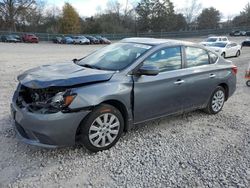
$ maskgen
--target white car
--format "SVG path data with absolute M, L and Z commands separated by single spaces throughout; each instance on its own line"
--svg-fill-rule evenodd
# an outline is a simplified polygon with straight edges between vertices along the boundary
M 228 38 L 224 36 L 212 36 L 214 37 L 209 37 L 199 44 L 206 46 L 214 43 L 221 42 L 229 42 Z
M 75 37 L 72 37 L 74 45 L 75 44 L 90 44 L 90 40 L 83 36 L 74 36 Z
M 218 43 L 213 43 L 207 46 L 206 47 L 212 51 L 220 55 L 225 58 L 228 57 L 232 57 L 232 56 L 236 57 L 240 56 L 241 52 L 241 45 L 236 44 L 238 43 L 232 42 L 216 42 Z

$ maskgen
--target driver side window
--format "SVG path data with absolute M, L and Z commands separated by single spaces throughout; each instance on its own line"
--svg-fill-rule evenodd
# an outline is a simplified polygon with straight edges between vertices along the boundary
M 181 69 L 182 60 L 181 51 L 181 47 L 171 47 L 163 49 L 162 49 L 153 54 L 144 61 L 144 65 L 152 65 L 158 67 L 158 69 L 161 71 L 159 72 L 164 72 L 169 71 Z

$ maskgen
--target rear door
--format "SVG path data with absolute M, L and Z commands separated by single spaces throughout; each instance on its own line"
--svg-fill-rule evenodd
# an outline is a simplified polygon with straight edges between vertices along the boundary
M 231 56 L 236 56 L 237 51 L 239 50 L 238 47 L 237 43 L 231 43 L 232 52 Z
M 228 43 L 225 48 L 226 48 L 226 57 L 231 57 L 233 53 L 233 51 L 232 44 L 230 43 Z
M 216 85 L 216 73 L 213 67 L 210 63 L 210 59 L 209 52 L 201 48 L 189 46 L 186 46 L 185 49 L 185 75 L 183 75 L 183 81 L 184 79 L 186 84 L 187 90 L 185 91 L 185 95 L 183 99 L 183 105 L 185 110 L 199 108 L 205 106 L 213 91 Z M 214 54 L 215 58 L 218 56 Z
M 143 65 L 152 65 L 158 67 L 160 71 L 159 75 L 153 76 L 134 76 L 134 119 L 136 123 L 141 122 L 145 120 L 152 119 L 160 116 L 177 112 L 182 110 L 182 99 L 185 94 L 185 85 L 182 79 L 182 49 L 179 45 L 175 47 L 170 47 L 159 50 L 151 55 L 144 61 Z

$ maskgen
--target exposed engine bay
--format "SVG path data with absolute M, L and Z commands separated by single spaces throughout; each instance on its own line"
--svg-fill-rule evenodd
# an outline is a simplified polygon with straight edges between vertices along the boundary
M 16 102 L 17 106 L 21 108 L 27 108 L 28 111 L 36 113 L 46 114 L 51 113 L 55 113 L 61 110 L 64 106 L 63 101 L 64 103 L 64 96 L 67 92 L 71 92 L 63 88 L 55 88 L 55 87 L 40 89 L 33 89 L 26 87 L 22 85 L 20 88 Z

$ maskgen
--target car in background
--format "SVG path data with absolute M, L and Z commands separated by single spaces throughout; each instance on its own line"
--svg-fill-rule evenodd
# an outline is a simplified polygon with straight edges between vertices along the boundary
M 18 85 L 12 99 L 11 106 L 11 112 L 15 128 L 24 143 L 43 147 L 54 148 L 61 146 L 70 146 L 79 143 L 91 151 L 95 152 L 109 149 L 116 144 L 124 132 L 143 122 L 162 117 L 201 109 L 210 114 L 217 114 L 222 110 L 225 102 L 232 96 L 236 89 L 236 81 L 237 67 L 233 65 L 231 61 L 226 60 L 202 46 L 188 42 L 162 39 L 140 38 L 128 38 L 100 49 L 84 58 L 76 59 L 72 62 L 52 64 L 31 69 L 18 76 Z
M 100 42 L 100 44 L 111 44 L 111 41 L 104 37 L 100 36 L 95 36 L 95 38 L 97 38 Z
M 246 40 L 242 42 L 242 47 L 246 46 L 250 46 L 250 38 L 247 38 Z
M 2 36 L 1 37 L 1 41 L 4 42 L 11 42 L 16 43 L 21 41 L 19 40 L 12 35 L 4 35 Z
M 34 34 L 25 34 L 22 36 L 22 40 L 23 42 L 32 43 L 38 43 L 39 42 L 39 38 Z
M 246 31 L 246 36 L 250 36 L 250 31 Z
M 90 40 L 88 39 L 84 36 L 73 36 L 72 39 L 73 39 L 73 43 L 76 44 L 90 44 Z
M 242 31 L 238 30 L 237 31 L 233 31 L 228 35 L 233 36 L 246 36 L 246 31 Z
M 72 38 L 67 36 L 62 39 L 62 44 L 73 44 L 74 42 Z
M 20 36 L 18 35 L 12 34 L 12 35 L 18 42 L 22 42 L 22 40 Z
M 90 44 L 100 44 L 100 41 L 96 38 L 92 36 L 85 36 L 86 38 L 90 40 Z
M 211 45 L 209 44 L 220 42 L 229 42 L 228 38 L 225 36 L 211 36 L 213 37 L 209 37 L 202 42 L 200 44 L 204 46 Z
M 207 48 L 216 53 L 220 55 L 225 58 L 228 57 L 234 57 L 232 56 L 236 57 L 240 56 L 241 52 L 241 45 L 236 44 L 238 43 L 232 42 L 215 42 L 217 43 L 212 43 L 206 46 Z
M 57 44 L 61 44 L 62 43 L 62 39 L 64 38 L 61 37 L 56 37 L 52 39 L 52 42 Z

